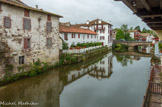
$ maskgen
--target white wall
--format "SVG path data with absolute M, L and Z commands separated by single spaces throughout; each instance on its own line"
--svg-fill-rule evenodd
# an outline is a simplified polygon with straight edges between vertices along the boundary
M 91 43 L 98 42 L 98 35 L 90 34 L 89 35 L 89 39 L 87 35 L 88 34 L 80 34 L 80 38 L 78 38 L 78 33 L 75 33 L 75 38 L 72 38 L 72 33 L 67 33 L 68 40 L 65 40 L 64 37 L 64 33 L 60 33 L 60 37 L 67 43 L 68 43 L 68 47 L 70 48 L 72 44 L 77 45 L 75 44 L 82 43 L 89 43 L 93 42 Z M 96 39 L 95 37 L 96 35 Z

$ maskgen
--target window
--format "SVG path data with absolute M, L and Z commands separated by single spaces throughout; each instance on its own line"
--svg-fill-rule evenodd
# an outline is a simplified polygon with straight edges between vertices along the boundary
M 75 34 L 73 32 L 72 34 L 72 38 L 75 38 Z
M 51 21 L 51 15 L 48 15 L 47 18 L 48 21 Z
M 11 28 L 11 21 L 10 17 L 4 17 L 4 27 L 7 28 Z
M 2 6 L 0 2 L 0 11 L 2 11 Z
M 19 56 L 19 65 L 24 64 L 24 56 Z
M 29 10 L 24 9 L 26 10 L 24 10 L 24 15 L 25 17 L 29 17 Z
M 88 33 L 87 38 L 89 38 L 89 34 Z
M 47 48 L 51 48 L 52 46 L 52 38 L 47 38 Z
M 30 45 L 31 41 L 30 43 L 30 38 L 24 38 L 24 49 L 26 49 L 30 48 Z
M 93 35 L 91 35 L 91 38 L 93 38 Z
M 52 30 L 52 22 L 47 22 L 47 32 L 51 32 Z
M 105 37 L 104 36 L 100 36 L 100 40 L 105 40 Z
M 80 34 L 78 34 L 78 38 L 80 38 Z
M 67 33 L 64 33 L 64 40 L 68 40 Z
M 31 30 L 31 19 L 25 18 L 23 20 L 23 29 L 26 30 Z

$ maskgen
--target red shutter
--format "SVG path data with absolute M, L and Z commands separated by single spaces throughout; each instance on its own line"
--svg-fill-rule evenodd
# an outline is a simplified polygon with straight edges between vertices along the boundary
M 73 32 L 72 34 L 72 39 L 73 37 Z
M 80 38 L 80 34 L 78 34 L 78 38 Z
M 75 35 L 74 33 L 74 37 L 75 39 Z
M 24 38 L 24 49 L 27 49 L 27 38 Z

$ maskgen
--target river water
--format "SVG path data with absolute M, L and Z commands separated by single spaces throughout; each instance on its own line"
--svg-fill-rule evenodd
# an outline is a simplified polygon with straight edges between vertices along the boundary
M 123 55 L 114 55 L 111 53 L 107 53 L 109 54 L 99 56 L 84 63 L 61 67 L 35 77 L 30 78 L 22 79 L 10 84 L 0 87 L 0 103 L 2 107 L 3 107 L 4 102 L 7 103 L 9 102 L 14 104 L 17 106 L 21 106 L 26 103 L 28 106 L 33 104 L 33 107 L 141 107 L 147 86 L 149 78 L 150 69 L 151 65 L 151 57 L 142 57 Z

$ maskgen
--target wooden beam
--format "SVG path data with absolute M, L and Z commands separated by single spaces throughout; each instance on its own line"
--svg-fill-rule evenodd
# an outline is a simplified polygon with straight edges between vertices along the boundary
M 150 22 L 147 22 L 147 24 L 153 24 L 162 23 L 162 21 L 154 21 Z
M 152 28 L 152 27 L 155 28 L 162 28 L 162 25 L 147 25 Z
M 162 0 L 159 0 L 160 4 L 160 9 L 162 9 Z
M 122 0 L 125 4 L 126 5 L 135 13 L 137 13 L 137 11 L 136 7 L 134 7 L 132 3 L 131 4 L 130 0 Z M 128 1 L 129 1 L 129 2 L 128 3 Z
M 143 18 L 147 18 L 152 17 L 150 18 L 155 17 L 162 17 L 162 14 L 156 14 L 152 15 L 142 15 L 138 17 L 141 17 L 143 20 Z
M 149 5 L 146 0 L 141 0 L 142 4 L 143 4 L 147 11 L 151 11 L 151 9 Z

